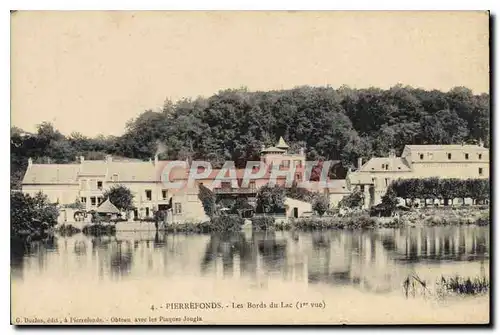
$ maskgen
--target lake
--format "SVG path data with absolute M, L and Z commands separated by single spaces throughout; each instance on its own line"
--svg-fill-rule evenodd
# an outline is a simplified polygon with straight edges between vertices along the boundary
M 84 318 L 98 318 L 105 323 L 153 320 L 159 323 L 269 323 L 351 323 L 484 323 L 489 321 L 489 296 L 436 298 L 434 291 L 441 276 L 489 276 L 490 227 L 458 226 L 395 229 L 381 229 L 362 231 L 335 230 L 319 232 L 246 232 L 226 235 L 177 235 L 149 232 L 118 232 L 113 236 L 91 237 L 79 234 L 68 237 L 56 236 L 47 241 L 32 243 L 25 249 L 13 246 L 13 254 L 11 258 L 12 318 L 54 318 L 56 323 L 73 318 L 73 323 L 85 322 Z M 410 274 L 426 282 L 428 291 L 417 285 L 409 296 L 404 295 L 403 282 Z M 194 310 L 184 306 L 192 301 L 201 305 Z M 220 307 L 209 308 L 214 304 Z

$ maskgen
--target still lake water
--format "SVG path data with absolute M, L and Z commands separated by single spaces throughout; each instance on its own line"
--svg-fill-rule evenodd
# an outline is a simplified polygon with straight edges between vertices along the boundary
M 118 232 L 113 236 L 91 237 L 79 234 L 68 237 L 57 236 L 49 241 L 30 244 L 28 249 L 14 254 L 11 265 L 12 317 L 62 318 L 67 317 L 101 317 L 105 323 L 111 323 L 114 317 L 150 317 L 187 317 L 206 323 L 459 323 L 469 322 L 482 323 L 489 321 L 489 296 L 438 299 L 417 289 L 416 296 L 405 297 L 402 283 L 408 275 L 415 275 L 427 282 L 431 291 L 441 276 L 489 276 L 489 260 L 490 244 L 489 227 L 431 227 L 361 231 L 336 230 L 319 232 L 244 232 L 227 236 L 215 235 L 176 235 L 151 232 Z M 214 302 L 221 303 L 222 309 L 184 310 L 166 310 L 166 304 L 174 302 Z M 269 308 L 272 302 L 285 306 L 291 308 Z M 309 306 L 298 307 L 301 302 Z

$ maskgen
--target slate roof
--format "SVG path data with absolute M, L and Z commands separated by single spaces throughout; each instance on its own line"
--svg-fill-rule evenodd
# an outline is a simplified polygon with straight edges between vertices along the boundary
M 80 164 L 33 164 L 28 167 L 22 182 L 24 184 L 78 184 L 77 179 L 77 175 L 80 168 Z
M 97 212 L 100 213 L 109 213 L 116 214 L 120 213 L 120 211 L 108 198 L 97 208 Z
M 155 166 L 152 162 L 108 162 L 108 171 L 106 180 L 116 182 L 152 182 L 159 181 L 161 170 Z
M 360 168 L 359 172 L 385 172 L 383 171 L 392 172 L 402 172 L 407 171 L 408 173 L 411 169 L 407 162 L 405 158 L 397 157 L 373 157 Z M 387 170 L 384 166 L 388 165 Z
M 278 148 L 284 149 L 288 149 L 289 147 L 284 140 L 283 137 L 280 137 L 278 144 L 275 146 Z
M 81 176 L 105 176 L 107 171 L 106 161 L 94 161 L 86 160 L 80 165 L 81 167 L 78 174 Z

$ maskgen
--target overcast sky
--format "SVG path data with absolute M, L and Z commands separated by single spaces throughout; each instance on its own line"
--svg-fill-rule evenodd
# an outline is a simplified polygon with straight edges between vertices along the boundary
M 209 96 L 221 89 L 245 86 L 250 90 L 267 90 L 306 85 L 338 87 L 344 85 L 359 88 L 374 86 L 388 89 L 398 83 L 429 89 L 448 90 L 455 86 L 467 86 L 476 93 L 489 92 L 488 14 L 480 12 L 265 12 L 17 12 L 11 16 L 12 38 L 11 44 L 12 124 L 32 132 L 41 121 L 49 121 L 65 134 L 75 131 L 92 136 L 97 134 L 120 135 L 127 121 L 147 109 L 161 107 L 166 97 L 175 100 L 184 97 Z

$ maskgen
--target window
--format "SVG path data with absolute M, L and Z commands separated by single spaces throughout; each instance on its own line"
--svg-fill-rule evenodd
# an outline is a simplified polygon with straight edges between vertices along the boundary
M 249 185 L 250 189 L 255 189 L 256 188 L 255 181 L 250 181 Z
M 425 159 L 424 158 L 424 155 L 422 154 L 419 155 L 421 160 Z
M 103 182 L 101 181 L 97 181 L 97 188 L 100 190 L 102 190 L 103 184 Z
M 469 158 L 469 154 L 467 153 L 465 153 L 465 159 L 468 160 Z
M 295 176 L 295 178 L 297 181 L 301 179 L 301 174 L 300 173 L 296 173 Z
M 165 200 L 167 199 L 167 190 L 162 190 L 162 199 Z
M 389 168 L 389 164 L 386 164 L 385 166 L 385 170 L 388 170 Z
M 98 197 L 97 200 L 97 204 L 99 205 L 103 202 L 103 198 L 102 197 Z
M 145 209 L 145 213 L 146 217 L 149 217 L 150 211 L 149 207 L 146 207 Z
M 147 190 L 145 191 L 146 195 L 146 199 L 149 201 L 153 200 L 152 199 L 152 192 L 151 190 Z
M 281 166 L 285 168 L 289 168 L 290 164 L 290 161 L 288 160 L 284 160 L 281 162 Z
M 81 197 L 80 202 L 84 204 L 86 204 L 87 200 L 87 198 L 85 197 Z
M 478 154 L 478 157 L 481 161 L 482 157 L 482 154 Z
M 181 214 L 182 212 L 182 208 L 181 203 L 175 203 L 174 206 L 174 214 Z
M 387 187 L 390 183 L 390 179 L 389 178 L 385 178 L 385 186 Z
M 112 176 L 111 180 L 113 181 L 117 181 L 118 179 L 118 174 L 116 173 L 115 172 Z
M 360 188 L 360 189 L 363 193 L 365 190 L 365 185 L 361 185 Z
M 300 160 L 295 160 L 295 166 L 297 167 L 301 167 L 302 165 L 302 161 Z
M 483 174 L 483 168 L 479 168 L 479 175 L 482 176 Z
M 229 182 L 221 182 L 221 188 L 227 189 L 231 188 L 231 183 Z
M 96 206 L 96 197 L 90 197 L 91 202 L 91 206 Z
M 448 155 L 448 159 L 451 159 L 452 157 L 451 153 L 446 154 Z

